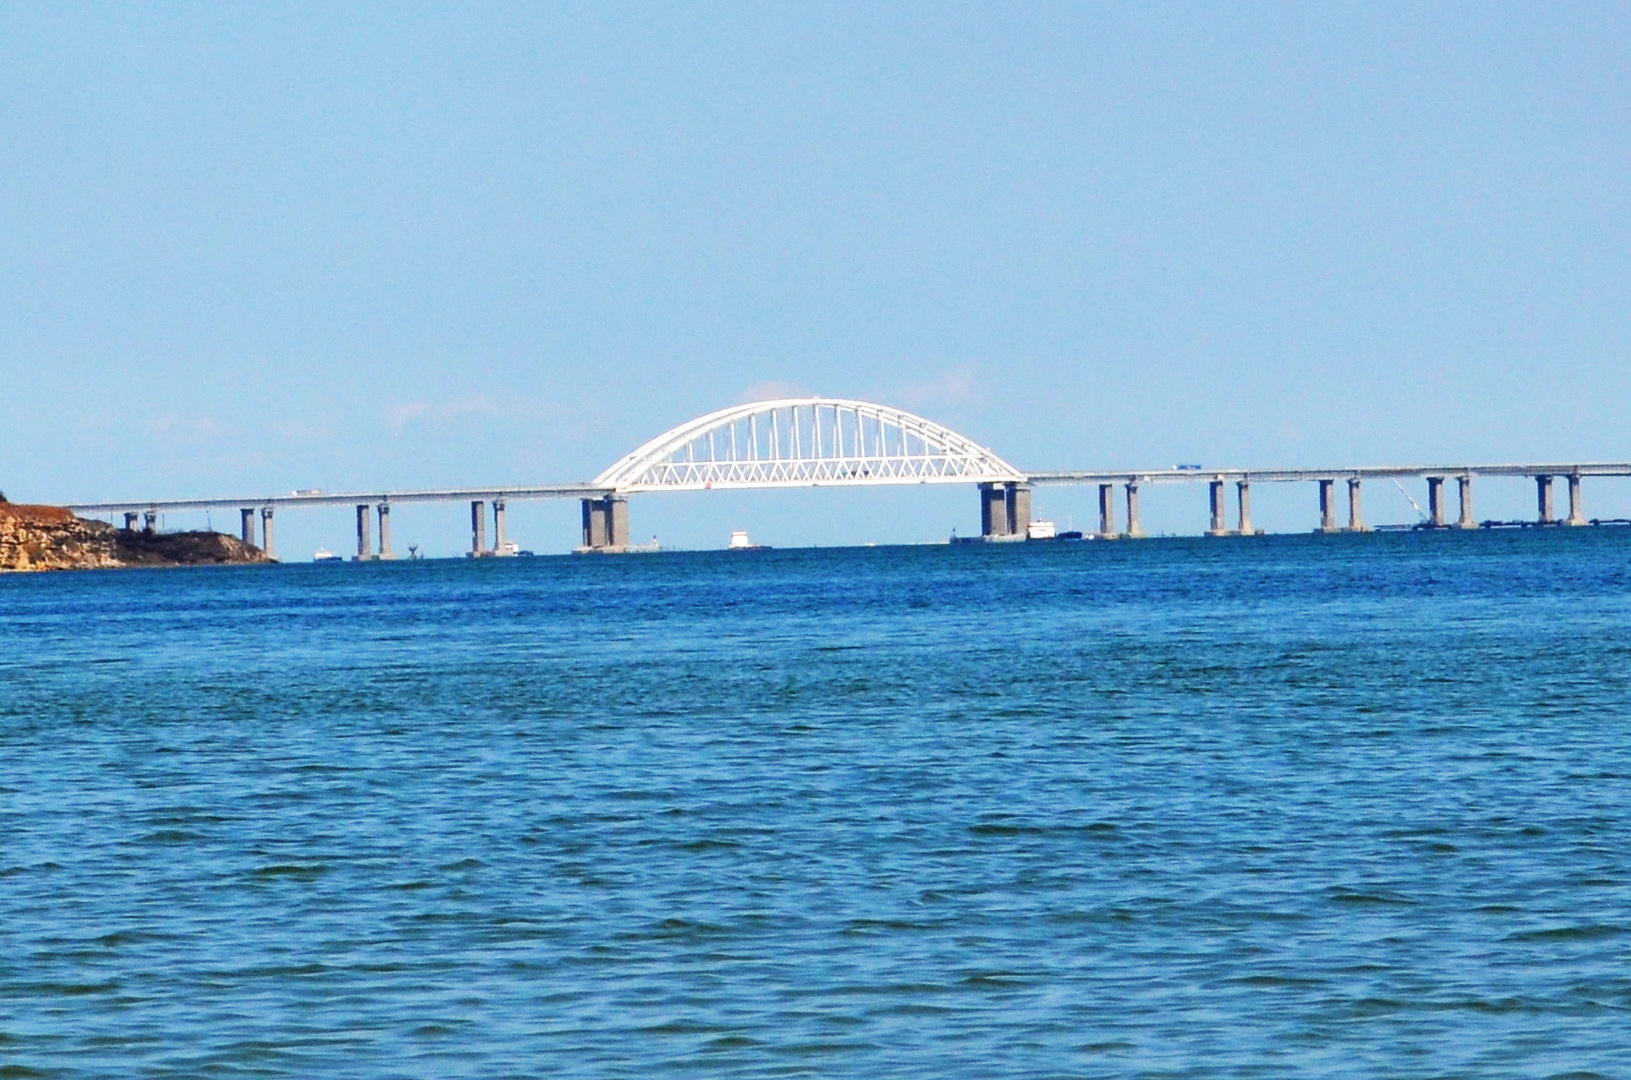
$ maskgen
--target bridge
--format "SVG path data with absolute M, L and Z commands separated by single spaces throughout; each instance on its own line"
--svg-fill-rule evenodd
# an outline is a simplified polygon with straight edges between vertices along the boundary
M 1305 482 L 1318 485 L 1320 532 L 1365 532 L 1361 488 L 1366 479 L 1422 479 L 1428 484 L 1428 528 L 1474 528 L 1472 482 L 1475 477 L 1526 477 L 1536 482 L 1538 525 L 1585 525 L 1581 485 L 1584 477 L 1631 476 L 1631 462 L 1421 465 L 1319 469 L 1205 469 L 1181 467 L 1145 470 L 1025 472 L 951 429 L 905 410 L 858 400 L 808 397 L 750 403 L 716 411 L 673 428 L 637 448 L 585 484 L 342 492 L 297 491 L 283 495 L 72 504 L 76 514 L 124 514 L 124 528 L 154 530 L 160 512 L 238 509 L 243 541 L 254 545 L 258 518 L 260 548 L 275 558 L 275 512 L 281 508 L 345 505 L 356 507 L 357 560 L 391 559 L 390 511 L 393 504 L 468 501 L 471 509 L 471 555 L 504 555 L 507 501 L 575 497 L 582 503 L 582 552 L 612 553 L 630 550 L 628 503 L 630 495 L 674 491 L 971 483 L 978 489 L 982 540 L 996 542 L 1027 539 L 1035 485 L 1090 485 L 1099 488 L 1099 538 L 1140 538 L 1139 491 L 1144 484 L 1205 483 L 1210 487 L 1210 536 L 1255 535 L 1250 513 L 1251 484 Z M 1454 524 L 1447 519 L 1444 487 L 1452 479 L 1457 483 L 1460 510 Z M 1552 484 L 1559 477 L 1567 482 L 1568 516 L 1556 517 Z M 1338 483 L 1346 487 L 1346 521 L 1339 524 Z M 1227 522 L 1227 485 L 1234 485 L 1235 521 Z M 1125 509 L 1125 527 L 1117 527 L 1118 486 Z M 487 506 L 492 511 L 493 545 L 486 542 Z M 377 548 L 370 533 L 377 522 Z

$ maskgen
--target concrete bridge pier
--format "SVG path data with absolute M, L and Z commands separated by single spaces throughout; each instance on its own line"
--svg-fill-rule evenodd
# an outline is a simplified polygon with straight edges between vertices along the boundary
M 1220 480 L 1210 481 L 1210 493 L 1211 526 L 1208 534 L 1212 536 L 1223 536 L 1227 535 L 1225 519 L 1224 496 L 1224 482 Z
M 356 521 L 357 553 L 353 561 L 369 561 L 373 556 L 370 534 L 370 522 L 372 507 L 366 503 L 355 505 Z
M 1471 529 L 1476 527 L 1476 523 L 1473 518 L 1472 509 L 1471 476 L 1459 476 L 1458 480 L 1459 502 L 1459 515 L 1457 527 L 1463 529 Z
M 1319 502 L 1321 523 L 1319 531 L 1323 533 L 1334 533 L 1340 531 L 1336 523 L 1336 514 L 1333 491 L 1335 479 L 1319 479 L 1318 483 L 1319 487 Z
M 1026 484 L 989 482 L 980 484 L 981 534 L 985 540 L 1000 540 L 1024 538 L 1027 534 L 1032 512 L 1032 489 Z
M 262 533 L 263 541 L 261 545 L 261 551 L 269 559 L 276 560 L 274 536 L 274 507 L 266 506 L 261 509 Z
M 1144 537 L 1140 522 L 1139 509 L 1139 485 L 1129 481 L 1125 486 L 1126 505 L 1128 526 L 1125 536 L 1134 539 Z
M 1354 477 L 1348 480 L 1349 506 L 1349 517 L 1348 532 L 1362 532 L 1369 531 L 1362 520 L 1361 491 L 1361 478 Z
M 981 483 L 980 487 L 981 535 L 986 539 L 1002 538 L 1010 534 L 1007 485 L 998 483 Z M 590 500 L 585 500 L 586 537 L 588 533 L 587 516 Z M 585 545 L 591 546 L 586 538 Z
M 494 545 L 491 552 L 495 556 L 503 556 L 507 554 L 505 550 L 506 538 L 506 506 L 504 500 L 494 498 L 493 503 L 494 527 Z
M 1116 539 L 1114 485 L 1109 483 L 1099 484 L 1099 513 L 1100 517 L 1099 534 L 1100 539 Z
M 390 503 L 382 502 L 377 505 L 376 510 L 378 521 L 378 551 L 376 557 L 380 560 L 394 560 L 395 556 L 392 550 L 391 537 L 391 530 Z
M 1565 523 L 1570 526 L 1582 526 L 1588 524 L 1583 515 L 1581 492 L 1581 478 L 1579 473 L 1568 475 L 1569 516 Z
M 124 512 L 124 530 L 130 532 L 135 532 L 139 515 L 134 512 Z
M 1538 521 L 1539 525 L 1550 525 L 1555 524 L 1552 483 L 1552 475 L 1538 475 L 1534 477 L 1537 488 L 1537 501 Z
M 1026 484 L 1009 483 L 1006 487 L 1006 500 L 1008 515 L 1009 534 L 1019 537 L 1028 537 L 1028 529 L 1032 516 L 1032 489 Z
M 240 538 L 245 545 L 254 546 L 255 538 L 255 508 L 240 508 L 241 523 Z
M 485 502 L 481 500 L 472 500 L 471 505 L 471 516 L 472 538 L 470 557 L 476 557 L 485 556 Z
M 152 511 L 148 511 L 143 514 L 143 532 L 149 534 L 156 533 L 157 513 Z
M 629 528 L 627 498 L 614 495 L 609 495 L 599 499 L 583 499 L 583 549 L 594 551 L 620 551 L 628 545 Z
M 1255 535 L 1250 516 L 1250 482 L 1244 479 L 1236 481 L 1237 491 L 1237 509 L 1238 535 L 1245 536 Z
M 1443 503 L 1443 493 L 1444 477 L 1427 477 L 1430 523 L 1435 528 L 1445 528 L 1445 519 Z

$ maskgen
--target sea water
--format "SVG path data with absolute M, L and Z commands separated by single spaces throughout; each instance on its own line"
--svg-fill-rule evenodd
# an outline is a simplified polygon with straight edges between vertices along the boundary
M 1614 1077 L 1631 1075 L 1631 528 L 749 552 L 13 575 L 0 582 L 0 1076 Z

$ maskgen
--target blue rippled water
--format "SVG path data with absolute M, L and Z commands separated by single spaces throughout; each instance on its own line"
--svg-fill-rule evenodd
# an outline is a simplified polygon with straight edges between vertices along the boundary
M 0 1076 L 1614 1077 L 1631 1075 L 1631 530 L 1582 530 L 839 550 L 85 573 L 0 577 Z

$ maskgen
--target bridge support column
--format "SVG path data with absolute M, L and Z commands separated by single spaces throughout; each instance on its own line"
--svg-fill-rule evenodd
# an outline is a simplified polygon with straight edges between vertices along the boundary
M 1244 478 L 1237 482 L 1237 494 L 1238 534 L 1242 536 L 1252 536 L 1254 532 L 1250 516 L 1250 482 Z
M 1210 494 L 1211 526 L 1209 530 L 1209 536 L 1222 536 L 1227 535 L 1225 519 L 1224 494 L 1224 482 L 1220 480 L 1210 481 Z
M 1099 512 L 1100 516 L 1099 537 L 1103 539 L 1111 539 L 1116 538 L 1114 484 L 1105 483 L 1099 485 Z
M 1569 498 L 1569 516 L 1565 524 L 1572 526 L 1582 526 L 1588 523 L 1583 516 L 1583 511 L 1581 495 L 1581 477 L 1577 474 L 1572 474 L 1567 477 Z
M 124 531 L 135 532 L 137 522 L 139 515 L 134 512 L 124 512 Z
M 1428 489 L 1430 523 L 1435 528 L 1444 528 L 1446 524 L 1443 503 L 1443 493 L 1444 477 L 1430 477 L 1426 478 Z
M 1363 532 L 1368 530 L 1363 522 L 1361 500 L 1361 482 L 1360 478 L 1355 477 L 1348 480 L 1349 503 L 1349 523 L 1347 531 L 1352 532 Z
M 1128 482 L 1125 486 L 1127 517 L 1128 526 L 1125 534 L 1127 538 L 1142 538 L 1144 534 L 1141 527 L 1139 512 L 1139 488 L 1136 483 Z
M 505 549 L 506 539 L 506 505 L 502 499 L 495 499 L 493 503 L 494 525 L 494 545 L 491 553 L 496 556 L 503 556 L 508 554 Z
M 261 551 L 269 559 L 276 560 L 274 533 L 274 507 L 267 506 L 261 509 L 262 537 Z
M 627 499 L 621 496 L 609 495 L 600 499 L 583 499 L 583 541 L 582 550 L 595 551 L 620 551 L 628 545 L 629 521 Z
M 1472 476 L 1459 476 L 1458 481 L 1459 505 L 1459 515 L 1457 527 L 1463 529 L 1471 529 L 1476 527 L 1472 512 Z
M 241 526 L 240 538 L 245 545 L 254 546 L 255 538 L 255 510 L 251 508 L 240 508 Z
M 1319 487 L 1320 533 L 1333 533 L 1339 531 L 1336 521 L 1336 512 L 1334 500 L 1334 479 L 1321 479 L 1317 482 Z
M 602 500 L 590 499 L 581 499 L 582 511 L 582 548 L 588 550 L 600 550 L 606 547 L 607 519 L 602 513 Z
M 481 500 L 472 500 L 471 505 L 471 520 L 472 536 L 470 557 L 482 557 L 485 553 L 485 503 Z
M 981 534 L 984 539 L 1000 538 L 1009 534 L 1008 498 L 1005 484 L 996 483 L 983 483 L 979 485 L 981 518 Z M 585 500 L 586 515 L 590 500 Z M 594 546 L 588 543 L 586 538 L 586 546 Z
M 153 511 L 148 511 L 143 514 L 143 532 L 150 534 L 156 532 L 157 513 Z
M 353 561 L 366 561 L 372 558 L 370 534 L 370 517 L 372 509 L 368 504 L 356 504 L 356 516 L 357 553 Z
M 383 502 L 376 506 L 378 521 L 378 547 L 377 558 L 381 560 L 394 560 L 395 556 L 392 550 L 390 504 Z
M 1032 514 L 1032 489 L 1027 485 L 1014 483 L 1006 484 L 1005 499 L 1009 534 L 1018 537 L 1028 537 L 1028 529 Z
M 1553 506 L 1552 477 L 1548 475 L 1538 475 L 1534 477 L 1537 488 L 1537 501 L 1538 523 L 1542 525 L 1550 525 L 1555 523 Z

